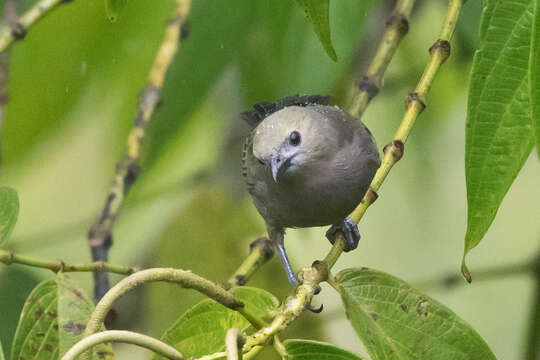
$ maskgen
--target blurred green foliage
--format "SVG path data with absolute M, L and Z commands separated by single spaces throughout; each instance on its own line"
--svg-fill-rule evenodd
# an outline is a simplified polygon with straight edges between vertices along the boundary
M 367 50 L 378 40 L 386 19 L 377 5 L 388 7 L 389 1 L 330 1 L 331 36 L 340 61 L 335 63 L 326 55 L 305 17 L 292 1 L 215 0 L 212 4 L 194 0 L 188 38 L 182 43 L 163 90 L 163 101 L 150 125 L 140 179 L 133 188 L 118 219 L 110 260 L 115 263 L 145 266 L 174 266 L 190 269 L 215 281 L 225 281 L 248 251 L 248 243 L 260 235 L 265 227 L 243 189 L 239 166 L 241 140 L 248 130 L 237 114 L 257 102 L 299 93 L 330 93 L 338 103 L 346 103 L 346 89 L 354 80 L 351 75 L 364 67 L 372 54 Z M 10 99 L 2 127 L 2 158 L 0 184 L 16 188 L 20 198 L 20 217 L 12 236 L 3 246 L 25 254 L 74 262 L 86 262 L 90 259 L 85 232 L 100 212 L 115 163 L 124 149 L 125 139 L 136 112 L 136 101 L 160 41 L 173 1 L 129 0 L 117 22 L 109 23 L 103 1 L 75 1 L 60 7 L 30 30 L 25 40 L 13 46 L 9 91 Z M 479 1 L 467 1 L 458 28 L 451 58 L 445 63 L 429 94 L 428 105 L 411 135 L 403 161 L 398 164 L 381 191 L 381 196 L 359 227 L 363 237 L 358 250 L 341 257 L 338 268 L 366 265 L 412 281 L 458 271 L 466 220 L 464 166 L 465 93 L 480 11 Z M 454 289 L 422 289 L 452 309 L 482 335 L 499 359 L 512 359 L 521 355 L 533 282 L 526 276 Z M 447 6 L 446 1 L 419 1 L 413 13 L 410 30 L 389 69 L 383 89 L 363 117 L 381 147 L 390 139 L 403 113 L 403 99 L 419 77 Z M 538 161 L 529 161 L 501 207 L 499 219 L 486 236 L 491 239 L 470 257 L 471 272 L 476 267 L 526 260 L 538 250 Z M 186 309 L 201 297 L 166 284 L 143 287 L 120 302 L 118 327 L 134 329 L 158 337 Z M 326 341 L 361 354 L 363 350 L 344 314 L 337 293 L 325 286 L 320 297 L 326 308 L 322 315 L 304 314 L 287 335 Z M 0 266 L 0 340 L 7 351 L 23 300 L 38 279 L 51 277 L 46 271 Z M 322 229 L 307 229 L 288 232 L 287 247 L 296 269 L 324 256 L 329 247 Z M 254 277 L 250 285 L 263 287 L 281 298 L 289 289 L 277 258 L 272 260 Z M 146 353 L 119 346 L 119 359 L 128 352 L 131 359 L 147 358 Z M 90 292 L 91 275 L 79 274 L 72 276 Z M 28 7 L 33 1 L 18 1 L 21 8 Z M 520 238 L 519 247 L 508 240 Z M 276 358 L 271 349 L 267 358 Z

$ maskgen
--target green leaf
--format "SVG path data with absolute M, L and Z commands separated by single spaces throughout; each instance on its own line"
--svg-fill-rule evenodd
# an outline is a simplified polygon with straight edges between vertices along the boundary
M 0 187 L 0 244 L 7 239 L 14 227 L 16 223 L 18 215 L 19 209 L 19 202 L 18 197 L 16 191 L 11 188 L 7 187 Z
M 55 280 L 42 281 L 30 294 L 24 306 L 15 335 L 11 353 L 11 360 L 34 358 L 55 360 L 62 356 L 69 348 L 82 338 L 85 325 L 93 310 L 93 303 L 66 275 L 59 273 Z M 101 345 L 94 347 L 94 359 L 114 359 L 111 346 Z
M 5 360 L 5 357 L 1 341 L 0 343 L 0 360 Z
M 540 157 L 540 77 L 538 74 L 538 69 L 540 69 L 540 0 L 534 0 L 534 16 L 531 41 L 531 52 L 529 68 L 530 94 L 532 109 L 532 124 L 534 131 L 536 147 Z
M 106 11 L 108 19 L 113 23 L 117 21 L 119 16 L 120 11 L 121 11 L 126 4 L 128 0 L 105 0 Z
M 385 273 L 364 268 L 342 270 L 337 276 L 338 290 L 341 295 L 348 317 L 357 333 L 368 351 L 372 359 L 403 359 L 472 360 L 476 359 L 481 360 L 496 359 L 485 342 L 471 327 L 448 308 L 420 292 L 401 280 Z
M 479 243 L 489 228 L 505 195 L 530 153 L 534 144 L 534 139 L 532 130 L 528 83 L 529 49 L 533 16 L 532 2 L 528 0 L 507 1 L 487 1 L 483 11 L 480 32 L 480 47 L 474 57 L 468 103 L 465 156 L 466 178 L 468 206 L 468 220 L 462 269 L 465 276 L 470 279 L 465 263 L 465 257 L 469 251 Z
M 16 330 L 19 317 L 26 299 L 34 287 L 39 283 L 40 279 L 36 277 L 36 272 L 31 270 L 31 268 L 23 266 L 8 266 L 0 270 L 0 309 L 1 314 L 0 339 L 6 351 L 11 350 L 14 334 Z
M 313 27 L 315 32 L 329 57 L 333 60 L 337 62 L 337 56 L 331 40 L 329 18 L 329 0 L 296 0 L 299 6 L 304 10 L 306 17 Z
M 222 306 L 209 298 L 200 302 L 184 313 L 162 336 L 161 340 L 175 347 L 187 358 L 198 357 L 220 351 L 224 348 L 225 338 L 227 330 L 231 328 L 237 328 L 244 331 L 250 327 L 250 323 L 239 313 Z M 252 314 L 260 318 L 267 318 L 268 311 L 277 307 L 280 303 L 273 295 L 261 289 L 249 287 L 240 287 L 232 290 L 233 295 L 244 303 L 246 309 Z M 154 359 L 164 359 L 155 354 Z
M 289 356 L 288 359 L 303 360 L 361 360 L 363 359 L 350 352 L 330 344 L 316 341 L 306 340 L 297 340 L 291 339 L 284 342 L 285 347 Z

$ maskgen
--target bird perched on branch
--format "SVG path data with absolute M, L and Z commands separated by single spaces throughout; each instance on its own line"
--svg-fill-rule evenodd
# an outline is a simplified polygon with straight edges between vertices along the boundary
M 284 266 L 289 282 L 296 287 L 298 283 L 284 248 L 285 228 L 293 228 L 332 225 L 325 235 L 333 244 L 338 231 L 342 232 L 346 241 L 344 251 L 350 251 L 357 247 L 360 237 L 357 226 L 347 215 L 359 204 L 366 192 L 380 164 L 379 154 L 373 136 L 365 125 L 336 106 L 329 106 L 329 97 L 316 95 L 305 96 L 292 96 L 281 99 L 274 103 L 263 102 L 253 105 L 254 110 L 241 113 L 243 117 L 253 129 L 245 141 L 242 162 L 243 175 L 256 208 L 265 220 L 269 237 L 276 247 Z

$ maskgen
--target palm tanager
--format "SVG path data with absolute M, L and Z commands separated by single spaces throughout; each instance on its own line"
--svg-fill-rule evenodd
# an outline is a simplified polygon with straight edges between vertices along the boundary
M 287 256 L 284 246 L 285 228 L 299 228 L 332 225 L 325 235 L 333 244 L 339 230 L 345 237 L 344 252 L 357 248 L 360 236 L 356 223 L 346 216 L 360 203 L 380 165 L 380 158 L 373 136 L 365 125 L 336 106 L 329 106 L 330 97 L 315 95 L 305 96 L 292 96 L 281 99 L 274 103 L 263 102 L 253 105 L 254 110 L 241 113 L 252 129 L 244 144 L 242 160 L 242 172 L 250 194 L 258 211 L 265 220 L 269 237 L 277 249 L 284 266 L 289 282 L 296 288 L 298 282 Z

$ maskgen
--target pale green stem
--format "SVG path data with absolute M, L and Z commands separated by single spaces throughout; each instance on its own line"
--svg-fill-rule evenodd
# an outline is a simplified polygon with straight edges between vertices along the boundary
M 398 0 L 390 18 L 386 24 L 386 29 L 380 41 L 375 55 L 362 79 L 356 84 L 351 102 L 347 110 L 352 115 L 361 118 L 369 103 L 378 93 L 382 85 L 384 74 L 402 39 L 408 31 L 409 27 L 409 18 L 416 0 Z
M 48 269 L 56 273 L 59 272 L 108 272 L 126 275 L 132 274 L 138 270 L 138 268 L 121 266 L 103 262 L 97 262 L 86 264 L 72 264 L 66 263 L 60 260 L 56 261 L 48 261 L 29 256 L 15 254 L 10 251 L 0 249 L 0 262 L 1 262 L 7 265 L 18 264 L 41 268 Z
M 429 48 L 430 59 L 414 91 L 407 96 L 407 107 L 399 127 L 396 132 L 393 141 L 386 145 L 384 149 L 384 155 L 381 166 L 376 173 L 368 191 L 362 201 L 357 207 L 349 216 L 354 221 L 357 223 L 362 219 L 368 207 L 375 202 L 378 196 L 378 192 L 390 171 L 397 161 L 399 161 L 403 155 L 405 143 L 417 118 L 424 109 L 426 105 L 426 96 L 440 67 L 450 55 L 450 44 L 460 11 L 463 4 L 464 0 L 450 0 L 448 9 L 438 40 Z M 337 259 L 342 251 L 343 246 L 340 241 L 336 241 L 332 250 L 332 259 Z
M 176 360 L 182 360 L 184 359 L 181 353 L 173 347 L 156 339 L 145 335 L 127 331 L 111 330 L 94 334 L 81 340 L 71 347 L 60 360 L 74 360 L 78 356 L 90 350 L 94 346 L 104 343 L 116 342 L 132 344 L 143 347 L 169 359 Z
M 287 297 L 279 309 L 278 314 L 269 325 L 262 328 L 253 334 L 247 337 L 246 342 L 243 348 L 243 352 L 247 352 L 251 350 L 256 346 L 265 345 L 272 337 L 288 327 L 306 308 L 310 304 L 313 297 L 319 289 L 319 284 L 327 279 L 328 275 L 328 267 L 324 262 L 316 261 L 311 268 L 305 268 L 301 273 L 301 284 L 295 289 L 295 293 Z
M 214 283 L 191 272 L 172 268 L 156 268 L 152 269 L 143 270 L 125 278 L 108 291 L 98 303 L 87 325 L 84 335 L 88 336 L 98 331 L 101 327 L 105 317 L 115 301 L 120 297 L 129 291 L 145 283 L 158 281 L 175 283 L 184 288 L 188 288 L 196 290 L 227 307 L 236 310 L 244 306 L 243 304 L 222 288 Z

